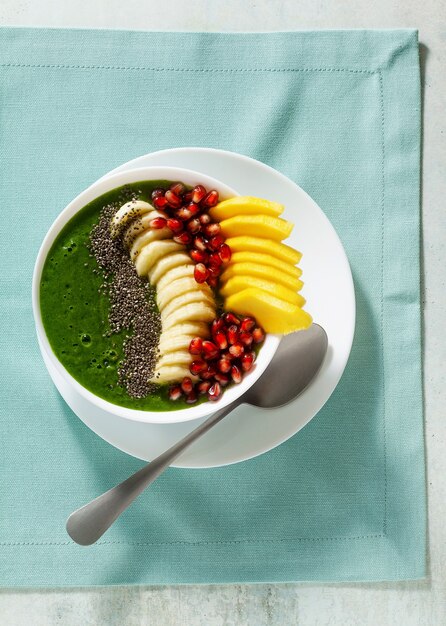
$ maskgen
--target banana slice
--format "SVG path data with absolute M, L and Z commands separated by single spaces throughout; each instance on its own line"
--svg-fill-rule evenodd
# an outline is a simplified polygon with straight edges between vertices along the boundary
M 184 334 L 168 337 L 168 332 L 161 335 L 159 343 L 158 348 L 161 354 L 164 355 L 171 352 L 175 352 L 184 350 L 188 350 L 190 343 L 194 337 L 204 335 L 197 335 L 197 333 L 191 334 Z
M 170 301 L 161 312 L 161 320 L 163 329 L 164 331 L 164 321 L 174 312 L 181 309 L 181 308 L 193 303 L 201 303 L 215 310 L 215 306 L 213 298 L 211 294 L 207 294 L 198 289 L 196 290 L 179 296 Z
M 211 295 L 210 287 L 206 284 L 198 284 L 193 277 L 187 277 L 178 279 L 172 282 L 163 289 L 158 284 L 157 289 L 157 304 L 160 311 L 162 311 L 171 300 L 186 293 L 199 290 L 209 295 Z
M 190 322 L 188 323 L 184 323 L 178 324 L 165 332 L 163 332 L 160 338 L 160 342 L 165 340 L 167 342 L 172 341 L 176 338 L 182 336 L 189 336 L 189 335 L 193 338 L 198 336 L 204 338 L 209 337 L 209 329 L 207 323 L 195 322 Z
M 137 200 L 133 200 L 123 205 L 114 215 L 111 221 L 110 230 L 113 238 L 119 235 L 124 225 L 135 218 L 154 210 L 154 207 L 145 201 Z
M 187 376 L 191 378 L 194 381 L 198 380 L 198 377 L 191 375 L 191 374 L 187 366 L 176 365 L 168 366 L 167 365 L 155 370 L 154 374 L 150 382 L 154 382 L 158 384 L 163 384 L 170 383 L 181 380 Z
M 169 239 L 171 242 L 172 231 L 166 227 L 161 229 L 147 229 L 135 239 L 130 251 L 130 257 L 133 262 L 136 262 L 136 259 L 140 254 L 143 248 L 148 244 L 154 241 L 165 240 Z
M 166 272 L 158 282 L 157 285 L 157 290 L 162 291 L 172 282 L 180 278 L 189 277 L 193 277 L 194 273 L 194 266 L 191 262 L 191 264 L 178 266 Z
M 165 366 L 171 366 L 176 365 L 185 366 L 189 367 L 189 366 L 193 359 L 193 356 L 186 350 L 181 350 L 176 352 L 170 352 L 162 356 L 157 363 L 156 368 L 157 370 Z
M 149 272 L 149 278 L 152 285 L 156 286 L 161 277 L 170 270 L 178 266 L 187 265 L 194 265 L 192 260 L 186 252 L 182 252 L 180 253 L 175 253 L 162 258 L 155 264 Z
M 166 214 L 157 210 L 153 210 L 133 220 L 126 229 L 122 237 L 125 248 L 130 248 L 138 236 L 145 231 L 150 229 L 156 231 L 156 229 L 151 229 L 150 222 L 157 217 L 166 218 Z M 170 229 L 168 229 L 171 237 L 172 235 Z M 164 230 L 163 228 L 158 230 Z
M 163 331 L 167 330 L 180 323 L 188 321 L 194 321 L 211 322 L 215 317 L 215 312 L 213 308 L 202 302 L 194 302 L 180 308 L 180 309 L 174 311 L 164 320 L 162 322 Z
M 146 276 L 151 269 L 160 259 L 169 254 L 175 252 L 181 252 L 185 250 L 185 246 L 177 243 L 171 240 L 162 240 L 158 241 L 153 241 L 142 248 L 135 261 L 135 267 L 139 276 Z

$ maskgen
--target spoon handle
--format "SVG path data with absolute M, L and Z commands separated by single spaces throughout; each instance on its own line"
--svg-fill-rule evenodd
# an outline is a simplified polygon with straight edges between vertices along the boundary
M 67 520 L 66 529 L 71 538 L 80 545 L 90 545 L 96 542 L 114 522 L 120 515 L 136 498 L 144 490 L 162 474 L 177 457 L 195 441 L 208 431 L 241 403 L 239 398 L 229 405 L 216 412 L 182 439 L 127 479 L 90 502 L 72 513 Z

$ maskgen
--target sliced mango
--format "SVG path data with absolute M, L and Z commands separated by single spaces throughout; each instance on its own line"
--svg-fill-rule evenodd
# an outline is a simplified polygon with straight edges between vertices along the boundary
M 264 238 L 275 241 L 281 241 L 289 236 L 293 228 L 293 224 L 281 218 L 261 214 L 259 215 L 238 215 L 224 220 L 220 222 L 222 233 L 226 238 L 244 235 Z
M 248 288 L 227 297 L 225 301 L 225 310 L 232 311 L 244 315 L 253 315 L 261 326 L 268 332 L 278 334 L 287 334 L 308 328 L 312 322 L 311 316 L 305 311 L 298 306 L 285 301 L 267 292 L 253 288 Z
M 253 263 L 261 265 L 265 265 L 269 267 L 271 272 L 273 268 L 291 276 L 296 278 L 300 277 L 302 273 L 301 269 L 292 265 L 288 262 L 283 261 L 275 257 L 270 254 L 258 253 L 251 251 L 247 251 L 245 252 L 236 252 L 232 254 L 231 261 L 228 267 L 232 267 L 232 264 L 241 263 Z
M 251 276 L 236 276 L 231 278 L 219 289 L 222 296 L 227 297 L 250 287 L 267 292 L 290 303 L 301 307 L 305 302 L 304 298 L 299 294 L 285 287 L 274 282 Z
M 221 202 L 209 211 L 211 218 L 215 221 L 222 221 L 237 215 L 256 215 L 261 214 L 275 217 L 279 217 L 284 210 L 284 206 L 276 202 L 250 196 L 237 196 Z
M 221 280 L 223 283 L 235 276 L 251 276 L 266 280 L 275 282 L 285 287 L 294 291 L 299 291 L 303 285 L 302 281 L 297 277 L 286 274 L 270 266 L 253 263 L 232 263 L 231 263 L 221 276 Z
M 271 255 L 282 261 L 295 265 L 300 261 L 302 254 L 285 244 L 265 238 L 249 236 L 236 236 L 227 238 L 226 242 L 233 253 L 250 251 L 265 254 Z

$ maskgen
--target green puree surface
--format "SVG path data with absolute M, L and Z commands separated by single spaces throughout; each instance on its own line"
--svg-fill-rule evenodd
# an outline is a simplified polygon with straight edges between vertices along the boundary
M 97 292 L 103 280 L 102 274 L 93 272 L 98 266 L 95 259 L 91 256 L 87 246 L 91 229 L 98 221 L 100 211 L 105 205 L 116 202 L 118 208 L 136 193 L 139 199 L 150 201 L 152 189 L 169 186 L 171 181 L 144 181 L 117 188 L 99 197 L 84 207 L 67 223 L 54 242 L 49 252 L 43 268 L 40 290 L 40 304 L 43 324 L 53 352 L 69 373 L 83 386 L 98 396 L 112 403 L 133 409 L 157 411 L 173 410 L 191 407 L 182 400 L 172 402 L 167 398 L 167 386 L 159 386 L 158 391 L 140 399 L 129 396 L 125 389 L 117 384 L 119 363 L 123 356 L 123 341 L 127 332 L 104 336 L 108 329 L 109 298 Z

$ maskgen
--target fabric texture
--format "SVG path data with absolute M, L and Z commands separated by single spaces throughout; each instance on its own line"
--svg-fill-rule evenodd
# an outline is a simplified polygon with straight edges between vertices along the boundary
M 413 579 L 425 576 L 426 517 L 420 352 L 419 221 L 420 95 L 417 31 L 337 31 L 247 34 L 136 32 L 0 28 L 0 200 L 1 204 L 0 377 L 0 584 L 6 586 L 56 586 L 297 581 L 344 581 Z M 221 148 L 246 154 L 273 166 L 302 186 L 321 206 L 339 233 L 351 262 L 357 297 L 357 327 L 351 358 L 339 386 L 322 411 L 297 436 L 263 456 L 234 466 L 205 470 L 170 469 L 118 521 L 98 544 L 85 549 L 68 540 L 64 522 L 76 504 L 86 502 L 139 468 L 141 462 L 114 449 L 91 432 L 67 407 L 49 379 L 38 349 L 31 308 L 31 272 L 40 243 L 54 218 L 73 197 L 110 169 L 136 156 L 164 148 L 193 145 Z

